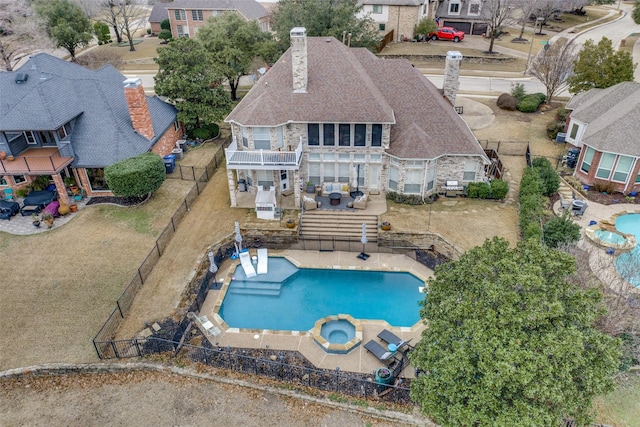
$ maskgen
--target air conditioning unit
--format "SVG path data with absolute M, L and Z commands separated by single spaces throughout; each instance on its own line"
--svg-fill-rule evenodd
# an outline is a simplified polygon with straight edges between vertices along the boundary
M 560 132 L 559 132 L 556 137 L 555 142 L 561 143 L 565 143 L 566 141 L 566 133 Z

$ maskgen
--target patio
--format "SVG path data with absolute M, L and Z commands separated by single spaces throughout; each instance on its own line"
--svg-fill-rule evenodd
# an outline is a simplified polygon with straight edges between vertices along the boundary
M 50 229 L 45 225 L 43 224 L 39 227 L 34 227 L 31 215 L 22 216 L 20 213 L 14 216 L 10 217 L 10 220 L 0 220 L 0 232 L 5 232 L 17 235 L 28 235 L 41 233 L 58 228 L 65 224 L 69 221 L 74 218 L 77 213 L 70 212 L 66 215 L 55 218 L 54 224 Z M 82 201 L 74 202 L 78 207 L 78 211 L 84 208 L 88 199 L 84 198 Z M 22 207 L 24 198 L 16 198 L 16 200 Z

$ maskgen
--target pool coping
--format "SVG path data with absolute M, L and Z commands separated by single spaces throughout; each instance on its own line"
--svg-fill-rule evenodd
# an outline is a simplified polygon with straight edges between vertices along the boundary
M 235 269 L 241 264 L 239 259 L 232 261 L 228 268 L 228 272 L 224 278 L 222 286 L 218 293 L 213 309 L 213 316 L 215 320 L 226 333 L 243 333 L 264 334 L 288 336 L 306 336 L 315 338 L 313 332 L 315 326 L 308 331 L 260 329 L 231 327 L 226 322 L 219 313 L 223 302 L 232 281 Z M 425 289 L 427 285 L 427 280 L 421 274 L 403 269 L 387 268 L 381 267 L 373 268 L 365 266 L 350 266 L 346 267 L 338 265 L 333 265 L 327 269 L 342 270 L 349 270 L 395 272 L 404 272 L 412 274 L 424 283 Z M 389 328 L 397 329 L 403 332 L 413 332 L 420 329 L 424 326 L 423 320 L 419 319 L 413 326 L 393 326 L 383 319 L 356 319 L 349 315 L 353 320 L 358 322 L 361 330 L 363 324 L 377 324 L 382 322 Z M 284 258 L 290 262 L 297 268 L 305 268 L 316 269 L 321 267 L 313 266 L 306 266 L 294 259 L 284 254 L 275 255 L 269 254 L 269 257 L 277 257 Z M 316 323 L 320 320 L 336 315 L 331 315 L 317 319 Z

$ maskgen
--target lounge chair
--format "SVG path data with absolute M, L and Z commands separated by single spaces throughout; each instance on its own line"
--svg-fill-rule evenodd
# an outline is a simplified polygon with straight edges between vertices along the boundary
M 267 274 L 268 272 L 268 249 L 266 248 L 258 248 L 257 251 L 258 260 L 257 269 L 257 274 Z
M 400 350 L 405 346 L 408 346 L 411 339 L 407 340 L 403 340 L 390 331 L 385 329 L 380 332 L 377 337 L 388 344 L 392 344 L 396 345 L 397 349 Z
M 366 350 L 370 352 L 381 361 L 387 363 L 391 362 L 396 360 L 394 356 L 394 353 L 390 352 L 377 342 L 377 341 L 371 340 L 364 345 Z

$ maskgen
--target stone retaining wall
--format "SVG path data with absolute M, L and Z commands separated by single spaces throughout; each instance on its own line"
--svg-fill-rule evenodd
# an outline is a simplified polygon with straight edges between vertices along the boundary
M 433 61 L 435 60 L 445 62 L 446 55 L 422 55 L 400 54 L 379 54 L 376 56 L 391 59 L 399 59 L 404 58 L 412 62 L 429 61 Z M 479 64 L 494 63 L 503 63 L 512 62 L 516 59 L 514 57 L 502 56 L 463 56 L 462 62 L 465 63 Z

